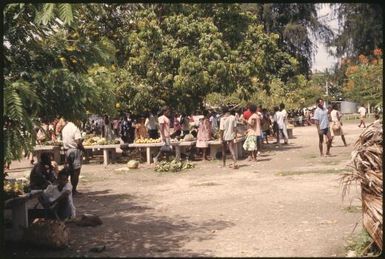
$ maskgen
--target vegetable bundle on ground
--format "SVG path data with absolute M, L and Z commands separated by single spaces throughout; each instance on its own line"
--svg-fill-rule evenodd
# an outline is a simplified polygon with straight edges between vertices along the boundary
M 361 187 L 361 192 L 363 216 L 363 223 L 364 227 L 370 235 L 378 248 L 382 250 L 383 241 L 382 237 L 383 233 L 383 208 L 382 204 L 383 188 L 382 166 L 383 146 L 383 129 L 382 120 L 377 120 L 366 128 L 361 134 L 354 147 L 352 154 L 351 167 L 353 167 L 353 172 L 344 174 L 341 179 L 343 186 L 343 195 L 344 197 L 348 188 L 353 181 L 360 183 Z
M 155 167 L 155 171 L 158 172 L 176 172 L 180 171 L 184 169 L 190 169 L 194 167 L 195 166 L 191 163 L 189 162 L 185 162 L 173 160 L 171 162 L 163 161 L 156 165 Z

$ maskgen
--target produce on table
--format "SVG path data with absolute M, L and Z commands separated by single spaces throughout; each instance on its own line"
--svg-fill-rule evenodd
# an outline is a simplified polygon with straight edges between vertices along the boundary
M 135 143 L 139 144 L 150 143 L 160 143 L 161 141 L 161 139 L 160 138 L 156 139 L 148 138 L 144 138 L 146 139 L 139 139 L 135 140 Z
M 185 162 L 173 160 L 171 162 L 163 161 L 156 165 L 155 167 L 155 171 L 158 172 L 176 172 L 180 171 L 184 169 L 189 169 L 194 168 L 194 164 L 193 164 L 189 162 Z
M 99 136 L 86 135 L 86 136 L 84 139 L 83 144 L 84 146 L 101 145 L 115 144 L 119 144 L 121 142 L 118 140 L 109 140 L 109 141 L 105 138 L 97 137 Z
M 194 136 L 192 134 L 188 134 L 184 137 L 183 141 L 191 141 L 195 140 Z
M 104 138 L 99 138 L 101 139 L 97 140 L 96 144 L 97 142 L 97 145 L 103 145 L 107 144 L 107 140 Z
M 23 178 L 24 179 L 4 179 L 4 186 L 3 188 L 4 192 L 4 196 L 5 200 L 16 197 L 20 195 L 22 195 L 29 191 L 29 182 L 27 179 Z

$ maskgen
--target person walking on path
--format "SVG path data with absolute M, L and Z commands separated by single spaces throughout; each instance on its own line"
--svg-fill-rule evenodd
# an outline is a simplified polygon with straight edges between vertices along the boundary
M 282 130 L 284 137 L 285 141 L 284 144 L 288 144 L 288 135 L 287 131 L 288 119 L 288 114 L 286 110 L 285 111 L 285 106 L 282 102 L 280 105 L 280 110 L 283 115 L 283 122 L 284 122 L 282 126 Z
M 222 153 L 223 167 L 227 166 L 226 165 L 226 150 L 228 145 L 233 160 L 233 164 L 228 165 L 234 168 L 234 169 L 238 169 L 237 161 L 235 153 L 235 147 L 236 149 L 235 143 L 236 131 L 237 121 L 235 116 L 230 114 L 228 107 L 224 106 L 222 110 L 223 114 L 223 115 L 220 120 L 220 128 L 219 126 L 220 134 L 220 138 L 222 145 Z
M 251 160 L 256 161 L 257 161 L 258 143 L 257 144 L 258 139 L 257 139 L 260 135 L 261 128 L 260 124 L 260 118 L 258 114 L 256 113 L 257 109 L 255 105 L 250 105 L 249 107 L 252 114 L 247 121 L 248 128 L 247 131 L 247 137 L 243 145 L 243 148 L 247 151 L 251 152 Z
M 73 187 L 73 195 L 80 194 L 77 190 L 77 186 L 79 181 L 79 177 L 81 169 L 82 163 L 82 151 L 86 151 L 85 150 L 82 143 L 83 139 L 82 139 L 80 130 L 74 123 L 64 120 L 65 124 L 61 132 L 63 140 L 63 146 L 66 151 L 66 161 L 69 166 L 71 174 L 71 183 Z
M 358 127 L 361 127 L 362 124 L 365 129 L 366 127 L 365 123 L 366 113 L 366 107 L 365 109 L 364 105 L 360 105 L 362 106 L 358 109 L 358 111 L 360 114 L 360 125 L 359 123 Z
M 332 104 L 334 105 L 328 107 L 328 109 L 330 112 L 330 125 L 332 140 L 334 139 L 334 136 L 341 136 L 341 138 L 343 142 L 345 147 L 347 146 L 343 131 L 341 119 L 342 115 L 337 109 L 335 104 Z
M 323 137 L 326 136 L 327 138 L 326 147 L 327 145 L 326 155 L 329 156 L 330 154 L 330 150 L 332 139 L 329 127 L 328 111 L 324 106 L 324 102 L 322 98 L 320 98 L 316 100 L 317 107 L 314 113 L 314 119 L 316 127 L 318 132 L 319 138 L 319 145 L 320 155 L 323 156 Z

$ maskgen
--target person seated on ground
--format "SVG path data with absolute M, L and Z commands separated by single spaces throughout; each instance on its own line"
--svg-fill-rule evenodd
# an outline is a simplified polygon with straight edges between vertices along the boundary
M 30 175 L 30 189 L 33 190 L 40 190 L 45 189 L 48 185 L 52 183 L 56 180 L 56 176 L 55 169 L 52 164 L 51 159 L 51 155 L 47 152 L 43 152 L 40 157 L 40 161 L 32 168 Z
M 49 185 L 44 191 L 40 199 L 41 204 L 45 208 L 52 208 L 60 220 L 63 220 L 76 217 L 76 209 L 73 202 L 72 191 L 72 186 L 68 179 L 70 174 L 70 170 L 68 166 L 65 166 L 59 173 L 58 177 L 54 184 Z

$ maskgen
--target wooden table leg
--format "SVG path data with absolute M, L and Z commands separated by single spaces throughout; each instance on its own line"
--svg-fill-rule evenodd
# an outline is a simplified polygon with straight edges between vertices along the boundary
M 104 166 L 107 166 L 109 162 L 109 154 L 108 149 L 103 149 L 103 157 L 104 163 L 103 161 Z
M 179 145 L 176 145 L 175 148 L 176 154 L 176 158 L 175 158 L 178 162 L 181 158 L 181 149 Z
M 22 203 L 12 208 L 12 217 L 13 231 L 14 239 L 19 241 L 22 237 L 23 233 L 23 228 L 27 228 L 28 226 L 28 212 L 27 207 L 25 202 Z
M 54 161 L 59 165 L 61 161 L 60 160 L 60 147 L 58 148 L 54 148 L 53 152 L 54 154 Z
M 146 147 L 146 156 L 147 164 L 151 164 L 151 152 L 150 147 Z
M 210 145 L 210 156 L 212 160 L 216 160 L 216 155 L 218 151 L 217 145 Z

